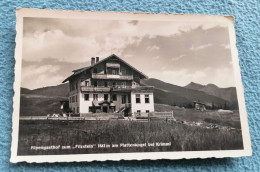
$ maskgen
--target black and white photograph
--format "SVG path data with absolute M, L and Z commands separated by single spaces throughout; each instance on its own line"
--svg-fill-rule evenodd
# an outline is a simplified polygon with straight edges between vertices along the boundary
M 251 151 L 244 97 L 235 41 L 234 19 L 229 16 L 183 15 L 100 12 L 89 12 L 53 10 L 17 9 L 17 21 L 15 89 L 13 123 L 13 137 L 11 161 L 46 162 L 107 160 L 203 158 L 208 157 L 234 157 L 251 155 Z

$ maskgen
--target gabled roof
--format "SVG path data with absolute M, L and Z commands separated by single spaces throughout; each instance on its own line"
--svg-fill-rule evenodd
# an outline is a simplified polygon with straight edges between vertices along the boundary
M 138 73 L 145 78 L 149 78 L 147 76 L 132 66 L 125 61 L 120 58 L 114 54 L 113 54 L 109 56 L 90 66 L 74 70 L 71 72 L 75 72 L 72 75 L 65 79 L 62 83 L 65 83 L 66 82 L 73 77 L 78 75 L 85 71 L 89 70 L 94 67 L 103 62 L 108 60 L 113 57 L 118 59 L 120 61 L 128 66 Z

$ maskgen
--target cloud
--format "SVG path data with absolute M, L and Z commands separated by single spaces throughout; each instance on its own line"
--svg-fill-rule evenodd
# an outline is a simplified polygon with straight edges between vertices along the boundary
M 127 46 L 122 53 L 122 55 L 131 53 L 135 58 L 129 59 L 131 64 L 135 64 L 138 68 L 142 68 L 144 72 L 154 70 L 159 66 L 165 66 L 165 70 L 178 70 L 187 69 L 192 73 L 202 69 L 206 67 L 210 67 L 215 69 L 223 66 L 230 67 L 228 62 L 231 60 L 231 51 L 222 46 L 222 44 L 229 44 L 228 33 L 227 28 L 223 27 L 216 27 L 205 31 L 201 26 L 197 28 L 180 34 L 168 36 L 158 36 L 151 38 L 148 36 L 144 36 L 138 45 L 132 44 Z M 156 57 L 157 56 L 161 57 L 156 65 L 142 65 L 148 63 L 147 58 Z M 159 48 L 155 50 L 147 51 L 147 47 L 151 47 L 155 45 L 159 47 Z
M 161 48 L 159 46 L 153 45 L 154 46 L 149 46 L 146 48 L 148 52 L 149 51 L 159 50 Z
M 177 57 L 173 57 L 172 60 L 173 62 L 174 60 L 174 62 L 179 60 L 183 58 L 184 57 L 186 56 L 183 54 Z
M 206 45 L 201 45 L 197 47 L 192 46 L 190 49 L 191 50 L 195 51 L 207 48 L 213 45 L 211 44 L 204 44 Z
M 33 89 L 42 87 L 47 86 L 57 85 L 57 83 L 61 83 L 62 79 L 64 79 L 63 76 L 57 75 L 57 71 L 58 71 L 60 67 L 58 66 L 48 65 L 44 66 L 30 65 L 32 66 L 24 67 L 22 70 L 22 84 L 21 82 L 22 87 Z
M 227 49 L 230 49 L 230 47 L 231 49 L 230 44 L 222 44 L 220 45 Z
M 23 59 L 29 61 L 40 61 L 45 58 L 52 58 L 73 63 L 89 61 L 91 56 L 96 56 L 105 57 L 113 53 L 120 55 L 122 55 L 124 50 L 127 46 L 132 44 L 139 45 L 140 41 L 145 37 L 154 38 L 161 36 L 167 37 L 184 33 L 194 29 L 200 26 L 200 23 L 193 24 L 170 21 L 146 21 L 128 20 L 124 21 L 114 20 L 84 20 L 38 18 L 24 18 L 24 25 L 23 54 Z M 161 47 L 155 44 L 146 48 L 149 51 L 157 50 Z
M 232 72 L 231 57 L 228 32 L 227 27 L 223 25 L 196 23 L 167 21 L 139 21 L 127 20 L 123 21 L 115 20 L 87 20 L 32 18 L 25 18 L 24 23 L 23 56 L 23 85 L 30 88 L 34 88 L 51 84 L 57 85 L 68 76 L 70 75 L 72 70 L 90 65 L 90 57 L 98 56 L 102 59 L 112 54 L 116 54 L 123 59 L 150 77 L 161 79 L 174 84 L 181 85 L 186 84 L 192 81 L 205 84 L 212 83 L 222 86 L 233 86 L 232 77 L 228 72 Z M 43 70 L 37 73 L 41 76 L 34 82 L 32 78 L 37 78 L 34 73 L 28 71 Z M 57 67 L 57 71 L 52 71 Z M 228 81 L 224 84 L 224 79 Z

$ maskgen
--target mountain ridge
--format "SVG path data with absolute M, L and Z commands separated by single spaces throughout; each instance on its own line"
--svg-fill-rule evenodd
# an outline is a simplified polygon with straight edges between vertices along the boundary
M 213 105 L 220 108 L 227 105 L 231 109 L 238 109 L 238 105 L 236 97 L 236 93 L 233 88 L 217 88 L 211 85 L 201 85 L 193 83 L 196 87 L 192 89 L 179 86 L 168 83 L 162 81 L 157 79 L 152 78 L 150 79 L 141 80 L 141 85 L 146 86 L 154 86 L 154 103 L 160 104 L 164 104 L 172 106 L 188 107 L 189 108 L 193 107 L 193 101 L 199 101 L 204 103 L 209 107 Z M 60 101 L 68 100 L 69 90 L 69 83 L 61 84 L 55 86 L 51 86 L 34 89 L 21 88 L 21 102 L 20 111 L 21 115 L 46 115 L 46 113 L 55 112 L 59 112 L 60 108 Z M 225 99 L 221 98 L 222 94 L 227 94 Z M 215 91 L 221 89 L 220 93 Z
M 164 82 L 160 80 L 152 78 L 144 80 L 141 81 L 141 85 L 154 86 L 154 92 L 155 102 L 157 103 L 162 103 L 171 105 L 175 104 L 183 106 L 183 105 L 192 104 L 194 100 L 195 101 L 200 101 L 209 105 L 216 104 L 214 105 L 222 106 L 227 103 L 232 104 L 233 103 L 228 100 L 226 100 L 214 95 L 211 95 L 199 90 L 191 89 L 179 86 Z M 197 88 L 203 88 L 198 84 L 194 83 Z M 156 102 L 156 100 L 159 100 L 159 102 Z
M 204 92 L 207 94 L 219 97 L 230 102 L 238 101 L 237 100 L 236 89 L 235 87 L 231 87 L 221 88 L 214 84 L 211 84 L 203 85 L 192 82 L 191 83 L 183 87 L 187 88 Z

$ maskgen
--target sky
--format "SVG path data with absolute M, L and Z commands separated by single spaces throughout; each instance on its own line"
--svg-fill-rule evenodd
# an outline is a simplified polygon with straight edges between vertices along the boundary
M 23 37 L 22 72 L 22 87 L 32 89 L 61 84 L 63 80 L 72 74 L 72 70 L 91 65 L 90 64 L 91 57 L 100 57 L 101 60 L 112 54 L 115 54 L 145 74 L 150 78 L 156 78 L 168 83 L 183 86 L 193 82 L 205 85 L 211 83 L 223 88 L 235 86 L 234 79 L 228 30 L 227 26 L 223 25 L 199 23 L 166 21 L 124 20 L 103 20 L 69 19 L 37 18 L 24 18 Z

